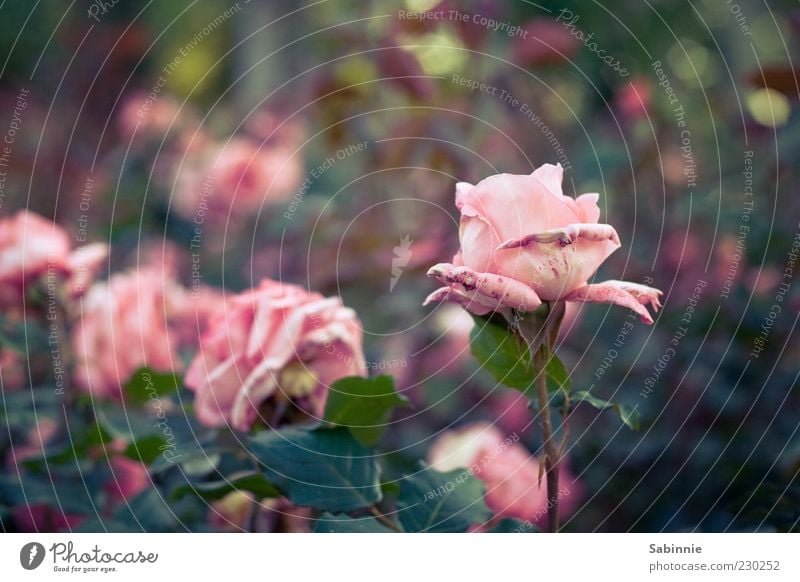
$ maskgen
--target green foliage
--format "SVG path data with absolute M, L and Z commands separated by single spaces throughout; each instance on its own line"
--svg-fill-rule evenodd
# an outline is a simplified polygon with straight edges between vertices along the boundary
M 470 341 L 471 351 L 483 368 L 490 372 L 496 381 L 525 393 L 531 388 L 533 377 L 533 370 L 531 360 L 531 355 L 525 342 L 518 334 L 512 333 L 501 318 L 492 318 L 473 316 L 475 323 L 470 335 Z
M 465 532 L 471 525 L 483 523 L 490 518 L 491 513 L 483 500 L 484 488 L 482 483 L 464 470 L 459 469 L 444 473 L 436 471 L 425 465 L 421 465 L 418 472 L 405 478 L 401 483 L 401 491 L 398 501 L 398 517 L 405 530 L 409 532 Z
M 319 517 L 314 528 L 314 533 L 394 533 L 391 529 L 381 523 L 373 517 L 353 518 L 347 515 L 337 514 L 336 515 L 326 512 Z
M 273 484 L 268 481 L 262 473 L 252 472 L 242 472 L 237 474 L 233 474 L 224 480 L 194 484 L 189 483 L 175 489 L 172 494 L 172 499 L 179 499 L 185 496 L 194 494 L 206 501 L 215 501 L 221 499 L 233 491 L 242 491 L 252 493 L 256 499 L 280 497 L 281 493 Z
M 380 469 L 374 451 L 361 445 L 345 428 L 314 430 L 291 428 L 278 431 L 265 431 L 250 438 L 252 452 L 263 466 L 267 479 L 273 483 L 295 504 L 333 512 L 344 512 L 369 506 L 383 498 L 380 486 Z
M 158 372 L 145 367 L 136 371 L 127 382 L 124 387 L 124 392 L 132 402 L 141 404 L 151 400 L 157 402 L 162 398 L 176 392 L 181 384 L 179 377 L 172 373 L 166 372 Z
M 599 410 L 606 410 L 610 409 L 618 414 L 625 425 L 634 430 L 638 430 L 640 426 L 640 416 L 636 408 L 614 403 L 595 397 L 587 391 L 577 391 L 571 396 L 573 403 L 585 402 Z
M 383 434 L 395 408 L 408 406 L 409 400 L 395 391 L 393 377 L 384 375 L 372 378 L 352 377 L 340 379 L 331 386 L 323 418 L 329 424 L 347 427 L 353 436 L 361 443 L 368 446 L 376 444 Z

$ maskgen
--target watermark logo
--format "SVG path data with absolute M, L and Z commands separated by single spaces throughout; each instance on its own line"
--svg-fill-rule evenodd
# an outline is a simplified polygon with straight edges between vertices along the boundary
M 413 240 L 412 241 L 407 233 L 401 239 L 399 245 L 393 248 L 393 257 L 391 265 L 391 276 L 389 290 L 392 292 L 403 273 L 403 269 L 409 264 L 413 254 L 411 247 Z
M 20 562 L 22 567 L 27 570 L 33 570 L 39 567 L 42 563 L 45 557 L 45 549 L 43 545 L 37 542 L 29 542 L 23 546 L 20 552 Z

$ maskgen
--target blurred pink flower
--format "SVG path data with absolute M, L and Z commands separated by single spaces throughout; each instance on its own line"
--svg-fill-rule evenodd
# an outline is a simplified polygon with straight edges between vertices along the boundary
M 258 419 L 260 406 L 271 398 L 275 404 L 291 401 L 307 413 L 318 416 L 322 414 L 330 384 L 341 377 L 357 375 L 366 376 L 366 366 L 362 348 L 362 329 L 354 311 L 343 306 L 339 297 L 326 298 L 296 286 L 264 279 L 260 285 L 231 299 L 225 312 L 216 317 L 202 338 L 199 352 L 191 364 L 185 378 L 186 385 L 197 393 L 195 404 L 198 418 L 206 424 L 216 426 L 230 423 L 235 429 L 246 430 Z
M 535 18 L 523 25 L 524 34 L 517 37 L 514 42 L 513 53 L 515 62 L 521 65 L 532 65 L 537 66 L 562 63 L 571 58 L 580 46 L 580 42 L 563 25 L 548 18 Z
M 634 119 L 647 116 L 650 102 L 651 92 L 651 84 L 644 77 L 636 77 L 620 87 L 617 91 L 615 99 L 616 105 L 621 114 L 627 118 Z
M 303 168 L 302 159 L 294 144 L 283 141 L 261 143 L 246 137 L 234 137 L 227 143 L 217 145 L 199 159 L 187 161 L 181 168 L 175 191 L 174 205 L 177 212 L 188 219 L 195 220 L 215 217 L 224 219 L 229 213 L 239 217 L 259 211 L 263 204 L 274 204 L 287 200 L 297 191 L 303 180 Z
M 165 94 L 149 95 L 143 91 L 135 91 L 126 96 L 122 102 L 117 119 L 118 126 L 122 135 L 127 139 L 147 137 L 161 137 L 170 130 L 176 131 L 179 125 L 179 104 Z
M 110 458 L 111 475 L 105 485 L 105 489 L 112 503 L 117 503 L 131 499 L 151 486 L 151 480 L 146 467 L 143 463 L 126 457 L 117 455 Z
M 500 174 L 489 177 L 474 185 L 462 182 L 456 185 L 456 205 L 462 213 L 459 232 L 461 248 L 451 263 L 439 263 L 427 273 L 446 285 L 430 295 L 425 303 L 449 300 L 463 305 L 472 312 L 480 315 L 505 309 L 533 311 L 544 301 L 567 301 L 612 303 L 633 309 L 645 323 L 652 323 L 652 318 L 645 306 L 649 304 L 656 311 L 660 306 L 658 289 L 617 280 L 588 285 L 588 280 L 608 256 L 620 247 L 619 237 L 612 226 L 599 223 L 598 194 L 584 194 L 576 199 L 563 195 L 561 186 L 563 175 L 563 167 L 545 164 L 529 175 Z
M 58 225 L 32 212 L 21 210 L 12 217 L 0 219 L 0 303 L 2 307 L 20 306 L 27 285 L 48 274 L 58 277 L 59 289 L 63 284 L 69 295 L 76 296 L 84 292 L 89 281 L 93 279 L 108 254 L 107 246 L 101 243 L 92 244 L 73 251 L 66 231 Z
M 535 524 L 541 524 L 546 520 L 548 499 L 544 479 L 539 486 L 539 461 L 528 452 L 513 436 L 506 437 L 495 427 L 487 423 L 477 423 L 463 428 L 444 432 L 434 443 L 430 449 L 428 459 L 432 467 L 439 471 L 451 471 L 459 468 L 470 469 L 473 475 L 485 483 L 486 491 L 484 498 L 489 508 L 499 517 L 529 520 Z M 561 478 L 559 490 L 562 495 L 559 501 L 563 516 L 573 512 L 581 496 L 582 486 L 562 464 Z
M 0 346 L 0 390 L 7 393 L 20 388 L 25 384 L 25 364 L 21 354 L 8 348 Z
M 80 389 L 99 397 L 116 397 L 120 395 L 121 388 L 136 370 L 145 366 L 162 372 L 182 368 L 169 325 L 177 310 L 177 301 L 182 298 L 183 290 L 161 270 L 154 268 L 144 268 L 111 276 L 109 280 L 95 284 L 82 302 L 82 312 L 73 337 L 73 348 L 76 368 L 75 381 Z

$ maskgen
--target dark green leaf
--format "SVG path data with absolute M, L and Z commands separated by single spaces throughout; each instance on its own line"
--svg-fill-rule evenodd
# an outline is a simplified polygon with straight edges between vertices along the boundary
M 278 486 L 295 504 L 335 512 L 341 512 L 369 506 L 379 501 L 382 496 L 379 479 L 380 471 L 374 451 L 363 446 L 354 439 L 346 429 L 320 430 L 314 431 L 294 428 L 280 431 L 267 431 L 254 436 L 251 440 L 253 453 L 263 465 L 267 479 Z
M 634 430 L 638 430 L 640 425 L 640 416 L 636 408 L 613 403 L 596 397 L 591 394 L 587 391 L 577 391 L 571 396 L 573 403 L 585 402 L 599 410 L 613 409 L 619 416 L 625 425 Z
M 525 392 L 532 386 L 533 374 L 530 353 L 526 344 L 520 336 L 509 331 L 508 326 L 494 318 L 474 317 L 475 323 L 470 335 L 471 347 L 471 352 L 485 369 L 489 371 L 498 382 L 515 389 Z
M 354 518 L 340 514 L 334 515 L 325 511 L 318 519 L 314 529 L 314 533 L 393 533 L 393 531 L 372 517 Z
M 490 517 L 491 513 L 483 500 L 484 490 L 483 484 L 465 470 L 458 469 L 447 473 L 438 472 L 427 466 L 422 466 L 419 472 L 404 479 L 401 483 L 401 493 L 398 500 L 398 518 L 407 532 L 465 532 L 471 525 L 483 523 Z
M 169 372 L 165 373 L 155 371 L 148 368 L 141 368 L 133 374 L 124 387 L 124 391 L 133 403 L 143 403 L 149 401 L 159 403 L 160 399 L 177 391 L 180 384 L 180 379 L 175 375 Z
M 340 379 L 331 386 L 324 414 L 324 420 L 332 425 L 346 426 L 357 440 L 363 444 L 370 446 L 377 443 L 385 430 L 395 407 L 408 406 L 408 399 L 395 392 L 393 377 L 384 375 L 372 378 L 352 377 Z
M 135 496 L 125 504 L 113 515 L 112 520 L 122 526 L 130 528 L 130 531 L 141 531 L 156 532 L 173 531 L 178 529 L 179 522 L 176 514 L 157 489 L 150 488 Z
M 172 495 L 175 500 L 187 495 L 194 494 L 207 501 L 215 501 L 221 499 L 233 491 L 245 491 L 253 494 L 258 499 L 279 497 L 282 493 L 260 473 L 252 472 L 233 474 L 227 480 L 193 484 L 187 484 L 177 488 Z

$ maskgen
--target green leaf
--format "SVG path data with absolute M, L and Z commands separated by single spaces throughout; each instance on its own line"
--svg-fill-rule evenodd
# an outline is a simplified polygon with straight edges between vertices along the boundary
M 150 488 L 135 496 L 112 515 L 112 521 L 123 527 L 128 527 L 130 531 L 143 531 L 154 532 L 175 531 L 179 525 L 179 518 L 157 489 Z
M 278 486 L 295 504 L 333 512 L 344 512 L 374 504 L 382 498 L 379 479 L 380 471 L 374 451 L 361 445 L 343 428 L 313 431 L 294 428 L 278 431 L 266 431 L 251 438 L 252 452 L 263 465 L 267 479 Z
M 227 480 L 193 484 L 186 484 L 177 488 L 172 494 L 172 499 L 179 499 L 187 495 L 194 494 L 207 501 L 215 501 L 221 499 L 233 491 L 243 491 L 251 493 L 258 499 L 279 497 L 282 493 L 260 473 L 252 472 L 243 472 L 229 476 Z
M 525 342 L 520 336 L 509 331 L 508 326 L 498 322 L 496 318 L 490 318 L 474 316 L 475 324 L 470 334 L 471 352 L 485 369 L 489 371 L 498 382 L 515 389 L 525 392 L 532 386 L 533 374 L 531 355 Z
M 409 400 L 396 392 L 394 386 L 394 379 L 390 376 L 385 375 L 372 378 L 352 377 L 340 379 L 331 385 L 323 419 L 330 424 L 347 427 L 355 438 L 364 445 L 370 446 L 379 442 L 395 407 L 408 406 Z
M 152 401 L 157 404 L 160 398 L 164 397 L 177 391 L 181 383 L 179 378 L 175 374 L 158 372 L 145 367 L 137 370 L 130 378 L 124 386 L 124 391 L 133 403 L 144 403 L 148 401 Z
M 492 515 L 483 499 L 484 485 L 464 469 L 458 469 L 444 474 L 422 464 L 421 470 L 416 474 L 406 477 L 401 483 L 401 493 L 398 499 L 398 517 L 405 530 L 409 532 L 465 532 L 471 525 L 483 523 Z
M 571 386 L 571 382 L 569 378 L 569 373 L 562 361 L 554 354 L 551 354 L 547 362 L 546 369 L 547 388 L 549 392 L 552 393 L 560 390 L 569 393 Z
M 341 514 L 332 514 L 325 511 L 318 519 L 314 529 L 314 533 L 395 533 L 391 530 L 372 517 L 354 518 Z
M 599 410 L 603 410 L 612 409 L 618 414 L 625 425 L 634 430 L 638 430 L 640 426 L 640 416 L 635 407 L 618 404 L 595 397 L 587 391 L 577 391 L 571 396 L 573 403 L 585 402 Z

